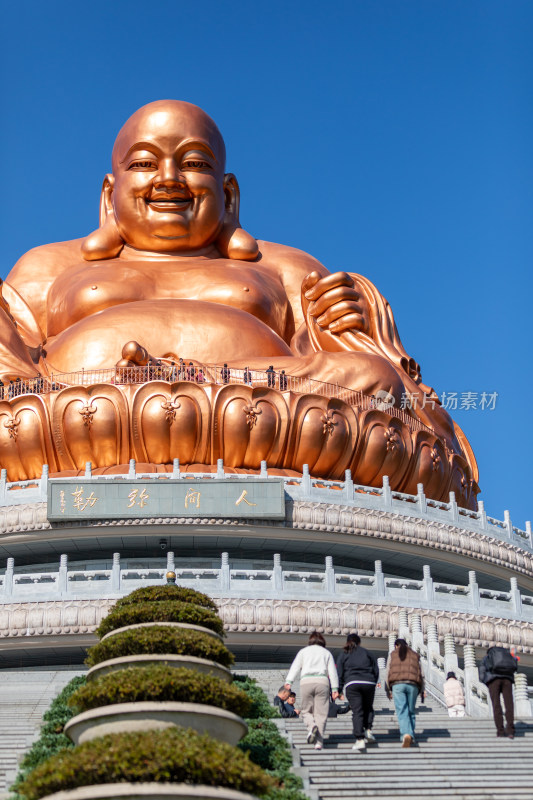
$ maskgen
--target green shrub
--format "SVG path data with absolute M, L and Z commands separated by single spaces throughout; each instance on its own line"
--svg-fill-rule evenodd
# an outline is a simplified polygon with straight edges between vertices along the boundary
M 89 682 L 70 697 L 69 702 L 70 707 L 80 712 L 107 705 L 143 701 L 163 701 L 186 702 L 213 705 L 235 713 L 241 716 L 246 716 L 252 704 L 246 693 L 221 679 L 184 668 L 175 668 L 164 665 L 148 665 L 140 667 L 131 667 L 104 675 Z
M 190 603 L 170 601 L 160 601 L 158 602 L 144 602 L 113 609 L 102 621 L 97 631 L 97 635 L 101 637 L 113 630 L 130 625 L 147 622 L 181 622 L 205 627 L 221 635 L 223 634 L 223 624 L 220 618 L 212 611 Z
M 172 728 L 163 730 L 110 735 L 94 739 L 71 750 L 63 751 L 35 769 L 20 787 L 20 793 L 28 800 L 35 800 L 58 791 L 73 789 L 80 786 L 120 782 L 152 782 L 200 784 L 227 787 L 264 797 L 275 782 L 236 748 L 190 730 Z
M 113 608 L 120 608 L 141 602 L 161 602 L 166 601 L 173 602 L 177 601 L 191 603 L 211 610 L 217 612 L 217 607 L 213 600 L 208 596 L 193 589 L 174 585 L 164 585 L 162 586 L 149 586 L 138 589 L 117 601 Z
M 197 631 L 163 626 L 150 627 L 124 631 L 108 638 L 89 649 L 86 663 L 91 667 L 106 660 L 125 656 L 145 654 L 162 654 L 189 655 L 211 660 L 224 666 L 229 667 L 234 663 L 234 655 L 215 637 Z
M 75 714 L 67 703 L 70 696 L 87 682 L 85 676 L 80 676 L 72 679 L 52 702 L 49 708 L 43 716 L 43 722 L 39 737 L 34 743 L 28 753 L 23 757 L 18 774 L 12 787 L 12 791 L 16 793 L 21 782 L 40 764 L 59 751 L 65 748 L 70 748 L 74 746 L 70 739 L 63 733 L 64 726 Z
M 267 696 L 257 683 L 255 679 L 251 678 L 247 675 L 240 675 L 236 674 L 233 677 L 239 688 L 246 692 L 252 703 L 250 711 L 248 715 L 248 719 L 264 719 L 279 718 L 280 715 L 276 708 L 270 703 Z

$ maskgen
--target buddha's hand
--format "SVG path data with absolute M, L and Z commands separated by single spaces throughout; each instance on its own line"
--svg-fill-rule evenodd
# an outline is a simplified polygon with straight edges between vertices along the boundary
M 307 320 L 308 327 L 311 337 L 321 349 L 330 350 L 335 340 L 341 334 L 349 332 L 360 332 L 370 335 L 370 326 L 368 304 L 363 291 L 354 278 L 345 272 L 335 272 L 321 278 L 318 272 L 312 272 L 302 282 L 302 307 Z M 337 346 L 332 349 L 346 349 Z

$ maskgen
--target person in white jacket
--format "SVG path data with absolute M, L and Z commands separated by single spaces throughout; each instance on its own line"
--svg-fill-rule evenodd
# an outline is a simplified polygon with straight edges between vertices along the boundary
M 448 711 L 450 717 L 463 717 L 465 714 L 465 699 L 463 689 L 454 672 L 448 672 L 447 677 L 443 688 L 445 701 Z
M 310 634 L 307 646 L 298 652 L 287 675 L 285 686 L 289 691 L 296 677 L 301 674 L 300 682 L 301 704 L 300 716 L 308 730 L 307 742 L 311 744 L 315 743 L 315 750 L 321 750 L 323 746 L 324 732 L 328 716 L 330 691 L 334 700 L 338 697 L 338 675 L 333 657 L 326 647 L 326 643 L 323 635 L 315 631 Z

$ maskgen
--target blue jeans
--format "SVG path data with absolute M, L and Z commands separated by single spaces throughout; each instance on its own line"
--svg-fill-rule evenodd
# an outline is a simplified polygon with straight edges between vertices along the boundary
M 399 725 L 401 738 L 407 733 L 414 738 L 415 722 L 415 706 L 419 691 L 418 687 L 413 685 L 402 683 L 397 683 L 392 686 L 392 694 Z

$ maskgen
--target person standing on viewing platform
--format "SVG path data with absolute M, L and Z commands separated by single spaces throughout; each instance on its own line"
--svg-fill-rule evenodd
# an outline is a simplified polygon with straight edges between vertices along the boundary
M 496 729 L 498 737 L 506 736 L 510 739 L 514 739 L 514 718 L 513 689 L 514 677 L 518 667 L 518 660 L 504 647 L 493 646 L 489 648 L 479 667 L 479 678 L 488 688 L 492 704 Z M 503 696 L 505 708 L 506 727 L 504 731 L 503 714 L 500 697 Z
M 245 385 L 252 386 L 252 376 L 251 372 L 248 367 L 246 367 L 243 374 L 243 381 Z
M 222 382 L 223 384 L 227 384 L 229 383 L 231 374 L 227 364 L 225 362 L 221 371 L 221 376 Z
M 279 387 L 280 391 L 284 391 L 287 389 L 288 381 L 288 377 L 285 372 L 285 370 L 281 370 L 279 377 Z
M 202 368 L 199 368 L 197 373 L 196 376 L 196 382 L 199 383 L 203 383 L 205 382 L 205 378 L 204 373 Z
M 393 699 L 398 720 L 403 748 L 408 748 L 414 743 L 415 719 L 415 709 L 416 699 L 420 695 L 422 703 L 425 697 L 424 680 L 419 655 L 409 647 L 405 639 L 399 637 L 395 642 L 394 649 L 389 656 L 386 670 L 385 689 L 389 700 Z
M 301 702 L 300 716 L 308 730 L 307 744 L 315 744 L 316 751 L 323 748 L 324 735 L 329 709 L 330 691 L 334 701 L 338 696 L 338 677 L 333 657 L 326 647 L 325 639 L 321 633 L 313 631 L 309 637 L 308 646 L 298 652 L 291 666 L 286 679 L 285 688 L 290 692 L 292 683 L 300 673 Z
M 443 689 L 444 693 L 444 698 L 448 711 L 449 717 L 463 717 L 465 714 L 465 699 L 463 689 L 454 672 L 448 672 L 446 681 L 445 681 Z
M 276 374 L 273 365 L 270 365 L 266 371 L 265 370 L 267 377 L 267 384 L 269 388 L 275 388 Z
M 370 731 L 376 685 L 379 679 L 379 670 L 376 658 L 367 650 L 360 646 L 361 639 L 358 634 L 353 633 L 348 635 L 343 651 L 337 659 L 337 668 L 340 692 L 344 693 L 352 711 L 353 727 L 355 742 L 352 749 L 358 751 L 364 750 L 367 743 L 375 743 L 375 738 Z

